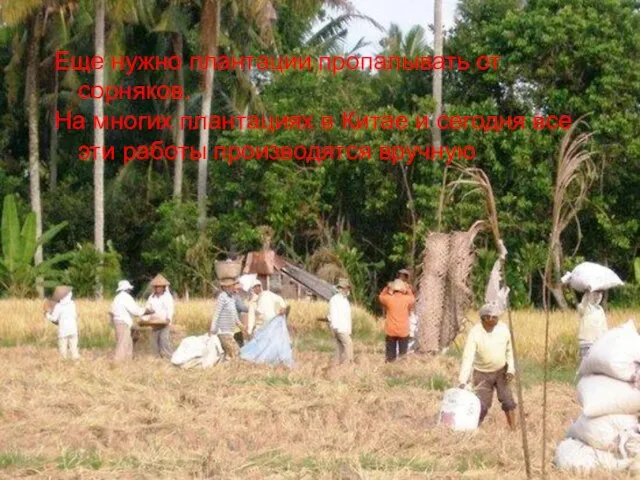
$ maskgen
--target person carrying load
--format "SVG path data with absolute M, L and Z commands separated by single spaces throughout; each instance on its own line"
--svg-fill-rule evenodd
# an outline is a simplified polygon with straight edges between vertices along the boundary
M 587 356 L 593 344 L 608 331 L 607 319 L 604 311 L 600 304 L 604 295 L 599 291 L 584 293 L 581 301 L 577 306 L 577 310 L 579 314 L 579 331 L 578 335 L 580 362 Z
M 484 420 L 491 406 L 493 397 L 493 391 L 496 390 L 498 398 L 505 413 L 508 425 L 514 431 L 516 427 L 516 405 L 510 386 L 515 374 L 515 367 L 510 330 L 506 324 L 499 322 L 499 317 L 506 311 L 509 287 L 500 287 L 501 266 L 507 253 L 501 242 L 500 259 L 495 263 L 490 276 L 485 295 L 485 303 L 480 310 L 481 323 L 477 324 L 470 330 L 463 353 L 462 362 L 459 378 L 460 388 L 466 388 L 469 381 L 472 376 L 473 386 L 481 404 L 479 424 Z

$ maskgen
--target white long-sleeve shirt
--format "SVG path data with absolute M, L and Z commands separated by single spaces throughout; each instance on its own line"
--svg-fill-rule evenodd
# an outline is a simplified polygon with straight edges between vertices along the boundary
M 483 372 L 494 372 L 504 368 L 507 364 L 507 373 L 515 373 L 515 369 L 513 355 L 510 332 L 507 326 L 501 322 L 498 323 L 491 332 L 487 332 L 481 323 L 476 324 L 470 331 L 465 346 L 462 359 L 462 364 L 459 379 L 460 384 L 466 384 L 469 380 L 474 369 Z
M 589 344 L 594 342 L 607 332 L 608 328 L 606 315 L 602 307 L 597 304 L 588 303 L 588 300 L 583 299 L 583 300 L 577 307 L 579 315 L 579 331 L 578 338 L 580 343 Z
M 173 318 L 175 309 L 173 297 L 167 288 L 161 296 L 153 294 L 147 300 L 145 307 L 151 309 L 156 313 L 152 315 L 168 321 L 170 323 Z
M 279 295 L 267 290 L 264 290 L 259 294 L 256 305 L 256 312 L 262 317 L 263 325 L 265 325 L 278 315 L 279 310 L 286 307 L 287 305 L 284 299 Z
M 113 316 L 113 320 L 125 323 L 131 327 L 133 324 L 132 316 L 142 316 L 146 310 L 137 304 L 132 296 L 127 291 L 121 291 L 115 297 L 110 308 L 110 312 Z
M 51 313 L 47 312 L 46 315 L 47 319 L 58 324 L 58 337 L 61 338 L 69 336 L 77 336 L 78 334 L 76 303 L 72 300 L 72 293 L 69 293 L 58 302 L 54 307 Z
M 329 309 L 328 318 L 330 327 L 340 333 L 345 333 L 350 335 L 352 332 L 352 323 L 351 308 L 348 299 L 341 293 L 337 293 L 332 296 L 329 302 Z

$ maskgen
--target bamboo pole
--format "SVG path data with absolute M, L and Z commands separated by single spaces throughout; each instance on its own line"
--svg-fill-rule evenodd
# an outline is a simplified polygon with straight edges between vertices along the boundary
M 549 269 L 549 259 L 545 269 L 545 274 L 543 284 L 543 303 L 545 314 L 545 339 L 544 348 L 543 401 L 542 430 L 542 463 L 541 467 L 542 477 L 546 479 L 546 450 L 547 428 L 547 395 L 548 373 L 549 325 L 550 321 L 549 304 L 550 298 L 547 284 Z
M 518 401 L 518 406 L 520 421 L 522 436 L 522 443 L 527 479 L 531 479 L 531 464 L 528 445 L 526 419 L 523 399 L 520 373 L 516 348 L 515 338 L 510 307 L 508 307 L 508 315 L 509 327 L 511 336 L 512 348 L 514 360 L 515 376 Z

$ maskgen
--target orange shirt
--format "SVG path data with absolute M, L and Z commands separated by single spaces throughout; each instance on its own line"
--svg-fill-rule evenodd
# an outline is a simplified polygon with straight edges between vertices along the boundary
M 385 287 L 378 297 L 381 304 L 386 310 L 386 316 L 385 333 L 387 336 L 404 337 L 408 337 L 410 332 L 409 327 L 409 313 L 414 306 L 416 301 L 414 295 L 411 293 L 404 294 L 400 292 L 396 292 L 391 295 Z

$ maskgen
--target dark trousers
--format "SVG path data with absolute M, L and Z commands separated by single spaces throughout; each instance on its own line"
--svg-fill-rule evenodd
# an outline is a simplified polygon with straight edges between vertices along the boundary
M 406 355 L 408 348 L 409 337 L 402 337 L 386 336 L 385 344 L 386 348 L 386 361 L 391 362 L 395 361 L 398 356 Z
M 480 420 L 481 424 L 490 409 L 492 403 L 493 393 L 495 390 L 503 411 L 508 412 L 516 408 L 516 404 L 513 397 L 510 387 L 506 382 L 506 378 L 507 366 L 495 372 L 480 372 L 474 369 L 473 376 L 473 383 L 476 390 L 476 394 L 480 400 L 481 405 Z

